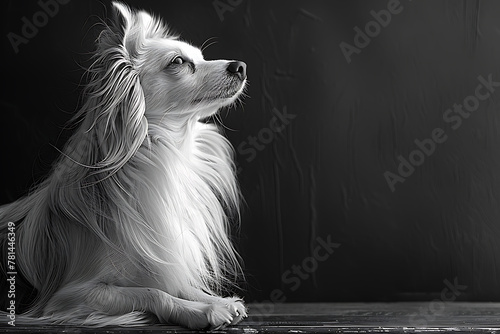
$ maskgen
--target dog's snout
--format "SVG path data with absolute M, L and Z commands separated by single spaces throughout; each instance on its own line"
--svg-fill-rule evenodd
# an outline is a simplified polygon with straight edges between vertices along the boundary
M 238 76 L 240 80 L 242 80 L 246 79 L 246 65 L 244 62 L 238 61 L 233 61 L 228 64 L 227 71 L 230 73 Z

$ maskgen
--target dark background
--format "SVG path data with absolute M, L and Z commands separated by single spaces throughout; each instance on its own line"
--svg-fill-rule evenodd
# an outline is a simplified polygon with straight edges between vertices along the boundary
M 355 27 L 362 29 L 374 19 L 370 12 L 386 9 L 391 1 L 253 1 L 249 0 L 191 1 L 131 1 L 127 4 L 154 12 L 190 43 L 200 46 L 211 36 L 218 42 L 204 50 L 206 59 L 240 59 L 248 64 L 249 90 L 243 105 L 222 115 L 229 139 L 238 150 L 239 178 L 246 201 L 237 246 L 244 260 L 248 283 L 244 294 L 248 302 L 275 299 L 290 301 L 390 301 L 440 298 L 441 291 L 448 286 L 446 281 L 466 286 L 461 288 L 458 300 L 500 300 L 500 90 L 493 93 L 455 130 L 442 119 L 446 110 L 474 95 L 479 75 L 500 82 L 500 1 L 471 1 L 401 0 L 399 13 L 347 62 L 339 43 L 354 44 Z M 35 1 L 7 1 L 2 10 L 3 49 L 0 130 L 1 156 L 0 203 L 7 203 L 27 192 L 31 184 L 44 176 L 71 132 L 63 129 L 80 102 L 81 90 L 86 81 L 84 74 L 99 28 L 98 22 L 111 8 L 106 1 L 70 1 L 60 7 L 16 53 L 7 36 L 11 32 L 21 36 L 25 17 L 29 22 L 43 7 Z M 399 155 L 407 159 L 417 147 L 414 141 L 429 138 L 434 128 L 441 128 L 448 138 L 392 192 L 383 174 L 387 171 L 397 173 Z M 272 133 L 268 128 L 277 111 L 294 116 L 280 133 Z M 336 243 L 334 253 L 318 252 L 319 239 Z M 310 257 L 321 253 L 321 261 Z

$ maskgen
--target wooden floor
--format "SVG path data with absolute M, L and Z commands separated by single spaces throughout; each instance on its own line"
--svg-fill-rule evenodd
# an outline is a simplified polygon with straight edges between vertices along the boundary
M 433 302 L 410 302 L 406 303 L 380 303 L 292 304 L 249 304 L 250 316 L 237 326 L 211 332 L 216 333 L 252 334 L 257 333 L 450 333 L 500 333 L 500 303 L 475 303 L 455 302 L 451 303 Z M 97 330 L 77 327 L 55 326 L 50 327 L 33 325 L 28 326 L 4 327 L 0 328 L 0 333 L 105 333 L 109 334 L 170 333 L 192 333 L 194 332 L 174 326 L 158 325 L 139 328 L 106 328 Z

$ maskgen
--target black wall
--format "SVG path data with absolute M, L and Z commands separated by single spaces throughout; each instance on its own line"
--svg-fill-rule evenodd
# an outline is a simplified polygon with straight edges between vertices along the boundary
M 440 292 L 450 284 L 460 285 L 459 300 L 500 300 L 500 1 L 385 0 L 381 1 L 280 1 L 272 2 L 244 0 L 188 1 L 131 1 L 126 2 L 132 6 L 147 9 L 164 18 L 184 39 L 198 46 L 212 36 L 218 42 L 205 50 L 206 59 L 240 59 L 248 64 L 249 90 L 243 105 L 223 115 L 227 135 L 238 151 L 239 178 L 246 201 L 238 242 L 247 273 L 246 300 L 335 301 L 408 300 L 440 298 Z M 110 7 L 106 1 L 69 1 L 51 9 L 45 23 L 40 13 L 44 1 L 9 1 L 2 12 L 3 49 L 0 130 L 1 146 L 0 203 L 11 202 L 26 192 L 32 183 L 45 175 L 71 131 L 62 129 L 78 106 L 81 89 L 86 81 L 84 70 L 99 29 L 97 23 Z M 12 33 L 22 37 L 24 25 L 38 19 L 38 32 L 25 28 L 26 42 L 13 48 Z M 395 183 L 392 189 L 386 178 L 389 174 Z

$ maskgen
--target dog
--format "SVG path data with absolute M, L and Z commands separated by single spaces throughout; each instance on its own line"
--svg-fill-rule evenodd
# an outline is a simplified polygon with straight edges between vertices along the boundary
M 239 219 L 240 193 L 236 178 L 233 148 L 214 123 L 207 120 L 224 107 L 232 107 L 243 96 L 247 83 L 246 64 L 240 61 L 205 60 L 200 49 L 180 40 L 161 20 L 144 11 L 133 10 L 123 3 L 113 2 L 113 17 L 97 38 L 97 48 L 90 67 L 83 105 L 74 118 L 75 131 L 62 150 L 49 175 L 26 196 L 13 203 L 0 207 L 0 232 L 5 250 L 10 230 L 15 225 L 17 271 L 36 289 L 37 298 L 24 315 L 45 323 L 96 326 L 117 325 L 124 326 L 163 323 L 177 324 L 193 329 L 216 329 L 236 324 L 247 316 L 246 306 L 240 297 L 222 297 L 242 274 L 239 257 L 230 240 L 230 223 Z

